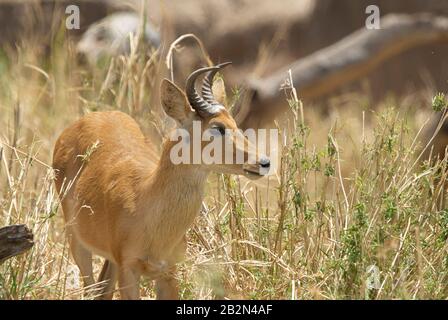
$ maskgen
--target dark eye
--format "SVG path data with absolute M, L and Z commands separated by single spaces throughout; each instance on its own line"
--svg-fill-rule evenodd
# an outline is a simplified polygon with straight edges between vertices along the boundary
M 212 127 L 212 129 L 217 131 L 220 135 L 225 135 L 225 128 L 221 126 L 216 126 Z

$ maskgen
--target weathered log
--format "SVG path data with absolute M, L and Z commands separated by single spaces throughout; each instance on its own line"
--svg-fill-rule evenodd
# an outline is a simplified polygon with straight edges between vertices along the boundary
M 33 235 L 31 231 L 24 225 L 12 225 L 0 228 L 0 264 L 1 264 L 8 259 L 23 253 L 30 249 L 34 244 L 33 239 Z
M 392 57 L 397 56 L 413 48 L 433 43 L 448 42 L 448 17 L 438 17 L 428 14 L 420 14 L 416 15 L 389 15 L 382 18 L 381 29 L 377 30 L 370 30 L 363 28 L 332 45 L 303 58 L 265 78 L 250 81 L 250 90 L 254 97 L 249 108 L 243 108 L 237 116 L 243 128 L 264 126 L 266 122 L 272 121 L 287 108 L 284 95 L 279 89 L 286 79 L 287 71 L 291 69 L 294 85 L 303 99 L 310 99 L 324 95 L 367 74 Z

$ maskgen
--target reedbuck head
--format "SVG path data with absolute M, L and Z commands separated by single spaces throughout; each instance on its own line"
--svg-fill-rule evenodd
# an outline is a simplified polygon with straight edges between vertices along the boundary
M 216 66 L 203 68 L 194 71 L 187 79 L 185 92 L 169 80 L 164 79 L 161 86 L 161 101 L 166 113 L 178 123 L 177 136 L 180 140 L 170 142 L 169 147 L 171 154 L 171 160 L 176 163 L 186 163 L 198 166 L 205 170 L 211 170 L 219 173 L 223 173 L 243 175 L 251 179 L 255 179 L 267 174 L 270 168 L 270 160 L 265 155 L 258 152 L 253 141 L 239 130 L 235 121 L 226 108 L 224 100 L 225 92 L 222 81 L 216 82 L 215 91 L 220 93 L 215 96 L 213 92 L 214 77 L 219 70 L 231 63 L 223 63 Z M 205 74 L 202 85 L 201 97 L 196 89 L 196 82 L 199 76 Z M 183 161 L 179 161 L 180 157 Z

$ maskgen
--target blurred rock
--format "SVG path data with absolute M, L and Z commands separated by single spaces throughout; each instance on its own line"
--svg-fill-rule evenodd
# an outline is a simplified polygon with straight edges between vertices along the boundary
M 78 53 L 83 54 L 91 65 L 95 65 L 101 58 L 121 55 L 130 53 L 130 36 L 137 35 L 141 24 L 139 15 L 132 12 L 118 12 L 106 17 L 90 26 L 86 32 L 82 36 L 77 45 L 77 49 Z M 153 25 L 147 20 L 144 31 L 144 38 L 149 46 L 156 48 L 160 45 L 160 36 Z

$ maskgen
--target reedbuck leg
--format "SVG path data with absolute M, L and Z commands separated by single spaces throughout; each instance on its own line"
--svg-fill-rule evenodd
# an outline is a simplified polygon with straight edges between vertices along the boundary
M 92 256 L 91 252 L 86 249 L 76 238 L 72 232 L 69 232 L 68 235 L 69 244 L 72 255 L 80 271 L 84 284 L 84 288 L 92 285 L 95 283 L 93 275 L 92 262 Z
M 156 280 L 156 287 L 157 299 L 160 300 L 178 300 L 178 282 L 174 275 L 175 275 L 175 268 L 173 268 L 172 272 Z
M 178 282 L 175 277 L 176 271 L 175 263 L 180 261 L 184 259 L 185 254 L 187 247 L 187 240 L 185 234 L 180 242 L 174 250 L 172 260 L 171 260 L 169 269 L 162 276 L 156 280 L 156 287 L 157 299 L 162 300 L 179 300 L 178 291 Z
M 136 300 L 140 298 L 139 289 L 139 284 L 140 274 L 131 269 L 129 266 L 120 266 L 118 269 L 118 283 L 120 294 L 122 300 Z
M 102 270 L 98 279 L 98 283 L 100 283 L 100 294 L 95 298 L 98 300 L 110 300 L 112 299 L 117 279 L 117 268 L 110 260 L 105 260 Z

